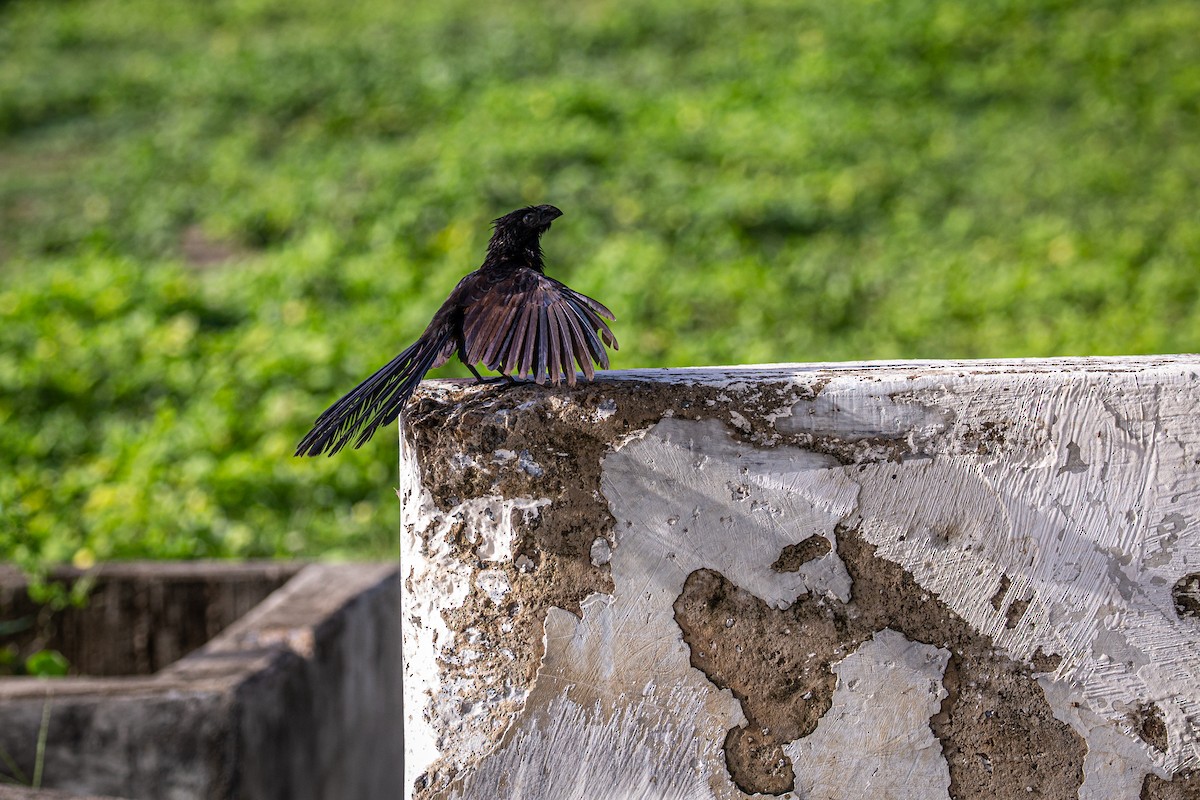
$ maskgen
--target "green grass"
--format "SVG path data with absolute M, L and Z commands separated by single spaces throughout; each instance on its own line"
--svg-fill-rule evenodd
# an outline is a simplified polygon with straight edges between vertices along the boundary
M 614 308 L 622 346 L 615 367 L 842 359 L 1073 355 L 1200 350 L 1200 48 L 1200 5 L 1193 2 L 791 2 L 405 2 L 17 0 L 0 5 L 0 516 L 0 555 L 29 566 L 74 558 L 272 556 L 385 556 L 395 550 L 394 435 L 332 460 L 294 461 L 289 453 L 317 412 L 413 339 L 457 279 L 480 261 L 490 219 L 524 203 L 552 202 L 567 212 L 545 241 L 552 273 Z

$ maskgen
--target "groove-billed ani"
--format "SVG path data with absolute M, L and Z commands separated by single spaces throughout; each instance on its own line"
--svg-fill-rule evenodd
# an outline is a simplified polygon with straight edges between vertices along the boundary
M 427 371 L 443 364 L 455 353 L 477 379 L 483 380 L 473 365 L 481 362 L 508 378 L 533 376 L 538 384 L 557 384 L 564 378 L 572 387 L 577 379 L 573 362 L 577 362 L 590 382 L 594 376 L 593 361 L 602 368 L 610 366 L 604 344 L 616 350 L 617 341 L 602 318 L 615 319 L 607 307 L 545 275 L 540 237 L 563 212 L 552 205 L 521 208 L 494 221 L 494 230 L 482 266 L 462 279 L 436 313 L 422 337 L 325 411 L 297 447 L 296 456 L 332 455 L 354 440 L 354 447 L 362 446 L 379 427 L 397 418 L 401 410 Z

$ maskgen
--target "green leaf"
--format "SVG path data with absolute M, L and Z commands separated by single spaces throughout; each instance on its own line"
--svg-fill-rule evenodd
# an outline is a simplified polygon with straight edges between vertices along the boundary
M 69 668 L 69 662 L 60 652 L 53 650 L 40 650 L 27 657 L 25 661 L 25 671 L 30 675 L 42 677 L 61 677 L 67 675 Z

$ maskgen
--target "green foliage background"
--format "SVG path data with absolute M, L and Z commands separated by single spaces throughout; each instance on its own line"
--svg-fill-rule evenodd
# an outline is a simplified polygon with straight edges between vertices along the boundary
M 297 461 L 289 453 L 317 412 L 413 339 L 457 279 L 480 261 L 490 219 L 524 203 L 552 202 L 567 211 L 545 242 L 553 273 L 617 311 L 618 367 L 808 360 L 1109 354 L 1199 350 L 1200 4 L 1186 0 L 980 0 L 976 2 L 733 0 L 618 2 L 214 0 L 15 0 L 0 5 L 0 556 L 26 564 L 125 557 L 386 556 L 395 551 L 394 435 L 333 459 Z

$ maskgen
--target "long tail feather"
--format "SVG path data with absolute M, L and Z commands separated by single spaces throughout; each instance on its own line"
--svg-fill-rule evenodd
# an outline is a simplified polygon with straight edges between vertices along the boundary
M 441 331 L 429 332 L 352 390 L 319 416 L 312 429 L 299 443 L 295 456 L 333 455 L 353 440 L 356 448 L 368 441 L 378 428 L 393 421 L 429 369 L 444 363 L 454 350 L 449 328 Z

